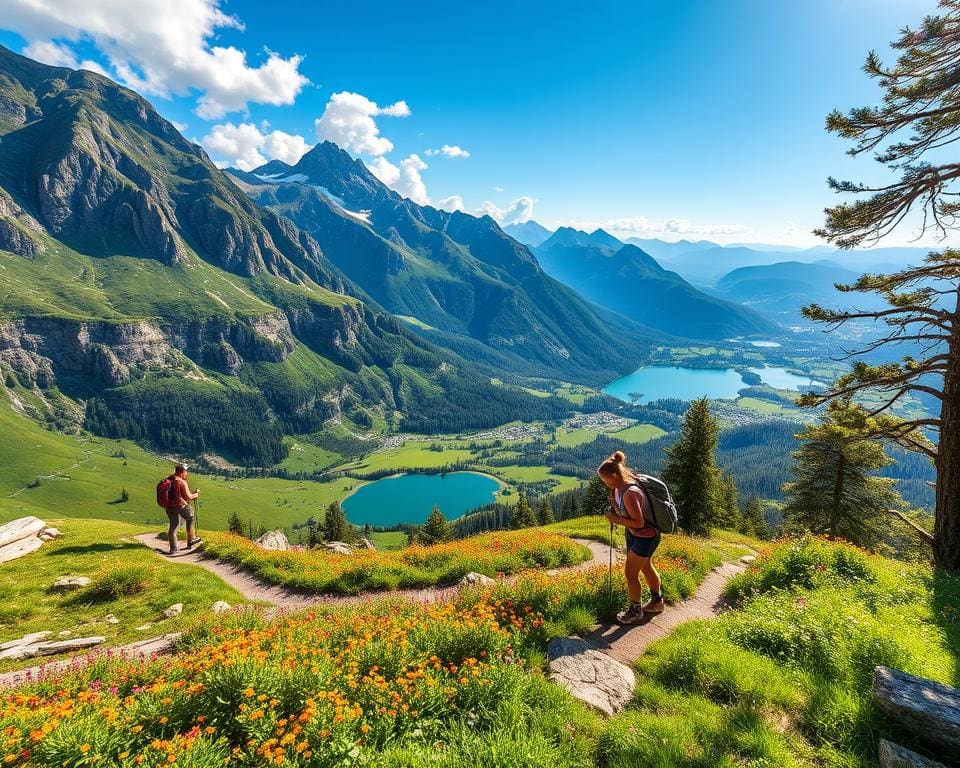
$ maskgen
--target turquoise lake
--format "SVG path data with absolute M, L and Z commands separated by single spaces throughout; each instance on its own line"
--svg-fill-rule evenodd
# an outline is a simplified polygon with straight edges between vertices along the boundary
M 467 472 L 456 472 L 445 474 L 409 474 L 385 478 L 362 486 L 341 503 L 350 522 L 356 525 L 387 526 L 403 523 L 419 524 L 424 522 L 434 506 L 438 506 L 448 519 L 455 519 L 471 509 L 493 502 L 499 486 L 498 481 L 489 476 Z
M 612 382 L 602 390 L 606 393 L 628 402 L 646 403 L 660 399 L 675 398 L 690 400 L 705 396 L 714 399 L 735 399 L 739 390 L 747 386 L 738 372 L 731 369 L 701 369 L 670 366 L 649 366 L 637 370 Z M 784 368 L 768 367 L 748 369 L 761 377 L 764 383 L 777 388 L 796 391 L 803 387 L 819 383 L 811 379 L 791 373 Z

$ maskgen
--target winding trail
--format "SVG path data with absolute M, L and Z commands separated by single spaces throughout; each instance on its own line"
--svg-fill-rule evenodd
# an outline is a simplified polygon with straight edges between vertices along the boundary
M 239 566 L 222 560 L 205 557 L 201 551 L 178 555 L 170 559 L 161 552 L 157 555 L 176 563 L 192 564 L 212 572 L 251 601 L 264 602 L 281 609 L 296 610 L 315 605 L 352 605 L 387 596 L 406 599 L 421 603 L 432 603 L 448 599 L 458 591 L 458 585 L 361 593 L 349 596 L 300 592 L 267 582 Z M 590 550 L 592 557 L 580 564 L 559 569 L 563 571 L 577 571 L 608 563 L 608 547 L 605 543 L 584 539 L 572 539 Z M 137 540 L 154 550 L 166 546 L 165 540 L 149 533 L 136 536 Z M 514 574 L 503 579 L 509 582 L 521 574 Z

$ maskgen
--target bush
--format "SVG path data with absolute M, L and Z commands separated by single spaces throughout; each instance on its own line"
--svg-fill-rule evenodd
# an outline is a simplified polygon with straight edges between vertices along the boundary
M 142 593 L 148 585 L 151 579 L 151 569 L 145 566 L 134 565 L 104 569 L 92 578 L 90 586 L 78 594 L 78 598 L 83 601 L 96 602 L 112 601 Z

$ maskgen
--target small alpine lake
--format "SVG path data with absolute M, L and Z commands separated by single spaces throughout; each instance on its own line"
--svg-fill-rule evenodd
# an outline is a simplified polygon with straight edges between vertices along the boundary
M 470 472 L 453 472 L 444 474 L 411 473 L 391 476 L 362 485 L 343 500 L 342 506 L 350 522 L 356 525 L 391 526 L 403 523 L 422 524 L 435 506 L 439 507 L 447 519 L 452 520 L 477 507 L 492 503 L 501 484 L 497 479 L 485 474 Z
M 711 399 L 735 399 L 739 390 L 747 386 L 740 373 L 733 369 L 690 368 L 675 366 L 647 366 L 639 369 L 608 384 L 602 391 L 627 402 L 648 403 L 659 399 L 676 398 L 689 401 L 705 396 Z M 784 368 L 776 367 L 759 367 L 748 369 L 759 376 L 765 384 L 776 388 L 796 391 L 819 383 L 808 377 L 798 375 Z

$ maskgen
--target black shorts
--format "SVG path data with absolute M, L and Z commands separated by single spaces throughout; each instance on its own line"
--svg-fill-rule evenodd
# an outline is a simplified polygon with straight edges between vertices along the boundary
M 181 519 L 189 526 L 193 521 L 193 509 L 188 505 L 181 508 L 167 508 L 166 511 L 171 526 L 178 526 L 181 520 Z
M 628 552 L 632 552 L 638 556 L 648 558 L 652 556 L 660 544 L 661 538 L 661 534 L 658 530 L 655 536 L 647 538 L 636 536 L 629 529 L 625 529 L 626 548 Z

